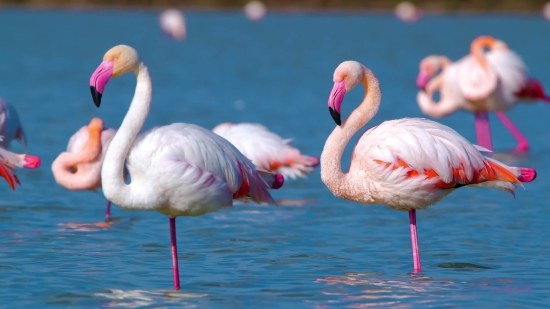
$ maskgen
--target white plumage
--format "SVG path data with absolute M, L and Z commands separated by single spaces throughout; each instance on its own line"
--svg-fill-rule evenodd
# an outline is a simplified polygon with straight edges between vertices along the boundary
M 132 203 L 124 203 L 116 200 L 115 195 L 110 200 L 124 208 L 156 210 L 170 217 L 181 216 L 196 216 L 219 210 L 220 208 L 232 206 L 233 195 L 246 183 L 250 183 L 249 197 L 258 202 L 262 201 L 271 204 L 276 203 L 267 191 L 267 184 L 263 182 L 256 171 L 256 167 L 226 140 L 208 130 L 192 124 L 176 123 L 167 126 L 157 127 L 138 135 L 128 154 L 127 167 L 132 178 L 132 187 L 137 188 L 131 192 Z
M 318 158 L 301 154 L 300 150 L 296 148 L 292 145 L 292 139 L 284 139 L 278 135 L 272 132 L 266 127 L 260 124 L 254 123 L 240 123 L 236 124 L 228 123 L 223 123 L 213 128 L 213 132 L 223 137 L 233 144 L 240 152 L 248 158 L 256 165 L 266 170 L 282 174 L 286 178 L 303 178 L 312 172 L 319 162 Z

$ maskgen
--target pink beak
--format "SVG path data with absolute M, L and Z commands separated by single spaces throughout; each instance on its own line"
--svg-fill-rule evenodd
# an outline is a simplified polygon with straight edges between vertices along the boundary
M 416 84 L 419 89 L 424 90 L 425 90 L 426 87 L 430 79 L 430 77 L 429 73 L 423 70 L 421 70 L 416 80 Z
M 90 81 L 90 88 L 93 99 L 96 106 L 99 107 L 101 103 L 102 94 L 103 94 L 106 83 L 107 84 L 113 73 L 114 63 L 113 61 L 108 61 L 106 60 L 101 63 L 91 76 Z
M 345 80 L 341 80 L 343 81 L 335 82 L 332 90 L 329 96 L 328 104 L 330 113 L 333 119 L 339 127 L 341 124 L 341 107 L 344 97 L 346 93 L 345 84 Z

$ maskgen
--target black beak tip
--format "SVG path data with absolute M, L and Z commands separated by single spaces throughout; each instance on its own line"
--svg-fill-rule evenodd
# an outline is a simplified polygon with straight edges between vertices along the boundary
M 338 126 L 342 125 L 341 124 L 341 117 L 340 113 L 335 110 L 331 107 L 329 107 L 329 111 L 333 119 Z
M 98 92 L 96 88 L 94 86 L 90 86 L 90 88 L 93 100 L 96 107 L 100 107 L 101 102 L 102 94 Z

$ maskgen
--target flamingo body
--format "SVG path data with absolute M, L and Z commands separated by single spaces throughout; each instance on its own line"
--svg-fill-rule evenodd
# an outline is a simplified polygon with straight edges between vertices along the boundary
M 292 145 L 292 139 L 284 139 L 278 135 L 272 132 L 266 127 L 260 124 L 252 123 L 242 123 L 236 124 L 228 123 L 224 123 L 215 127 L 212 131 L 228 140 L 244 155 L 248 158 L 257 166 L 269 171 L 282 174 L 286 178 L 303 178 L 310 174 L 319 163 L 319 159 L 301 154 L 300 150 L 296 148 Z
M 510 168 L 482 154 L 483 149 L 473 145 L 451 128 L 430 120 L 419 118 L 405 118 L 401 119 L 386 121 L 364 133 L 357 142 L 353 151 L 349 173 L 356 179 L 367 178 L 363 192 L 363 199 L 357 202 L 383 204 L 398 210 L 423 209 L 436 203 L 455 189 L 464 186 L 485 183 L 484 186 L 491 187 L 513 192 L 517 178 L 523 174 L 519 168 Z
M 112 128 L 105 128 L 101 133 L 101 154 L 91 161 L 89 162 L 83 162 L 74 167 L 71 167 L 72 172 L 77 172 L 88 176 L 89 182 L 82 187 L 78 187 L 81 185 L 69 186 L 68 190 L 95 190 L 101 188 L 101 169 L 105 154 L 108 146 L 116 133 L 116 130 Z M 70 137 L 67 147 L 67 152 L 72 153 L 80 153 L 84 151 L 89 142 L 90 134 L 87 126 L 83 126 L 74 134 Z
M 134 203 L 121 205 L 122 208 L 156 210 L 170 217 L 185 216 L 197 216 L 216 211 L 224 207 L 231 207 L 233 199 L 251 199 L 272 204 L 276 204 L 264 185 L 264 181 L 256 171 L 256 167 L 226 140 L 210 131 L 194 124 L 177 123 L 166 126 L 154 128 L 139 135 L 128 153 L 127 167 L 135 186 L 140 189 L 131 192 L 135 195 Z M 107 189 L 106 196 L 110 195 Z

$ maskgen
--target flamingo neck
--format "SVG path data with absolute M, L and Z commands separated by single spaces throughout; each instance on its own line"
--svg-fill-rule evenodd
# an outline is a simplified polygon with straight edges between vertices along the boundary
M 96 130 L 90 130 L 87 146 L 79 153 L 64 152 L 59 155 L 52 164 L 52 172 L 57 183 L 70 190 L 78 190 L 95 189 L 91 187 L 96 185 L 95 175 L 91 173 L 79 173 L 78 164 L 89 163 L 99 158 L 102 152 L 101 143 L 101 132 Z M 77 171 L 70 171 L 70 169 L 74 169 Z
M 488 62 L 485 57 L 485 53 L 484 49 L 487 48 L 491 50 L 493 49 L 497 41 L 497 40 L 491 37 L 487 36 L 483 36 L 478 38 L 473 41 L 470 47 L 470 53 L 474 58 L 481 66 L 485 70 L 489 70 Z
M 107 150 L 101 172 L 102 186 L 105 197 L 110 201 L 122 207 L 132 207 L 137 199 L 137 195 L 132 190 L 132 184 L 126 184 L 124 180 L 124 167 L 126 159 L 139 131 L 142 127 L 148 115 L 152 98 L 152 82 L 147 67 L 142 62 L 136 72 L 137 82 L 135 93 L 128 111 L 120 126 L 112 140 Z
M 348 143 L 355 133 L 374 117 L 378 110 L 381 100 L 381 93 L 379 83 L 373 73 L 368 69 L 363 66 L 364 74 L 361 80 L 365 90 L 365 95 L 361 104 L 352 112 L 348 118 L 343 121 L 342 125 L 335 128 L 328 138 L 323 149 L 320 160 L 322 180 L 329 189 L 335 196 L 350 200 L 355 199 L 359 194 L 364 196 L 368 194 L 359 188 L 355 189 L 359 184 L 355 183 L 350 177 L 349 171 L 343 173 L 341 167 L 341 161 L 343 153 Z
M 457 102 L 453 102 L 452 98 L 450 94 L 442 90 L 442 86 L 444 81 L 444 71 L 438 75 L 431 80 L 426 87 L 426 91 L 419 91 L 417 95 L 417 101 L 419 106 L 421 110 L 424 114 L 434 118 L 441 118 L 447 116 L 456 111 L 458 107 Z M 433 98 L 434 94 L 439 91 L 440 93 L 440 101 L 436 102 Z

